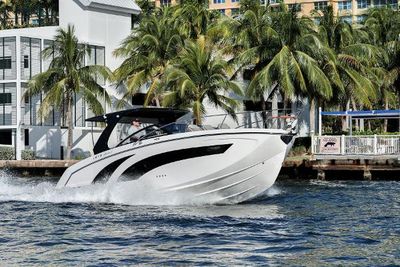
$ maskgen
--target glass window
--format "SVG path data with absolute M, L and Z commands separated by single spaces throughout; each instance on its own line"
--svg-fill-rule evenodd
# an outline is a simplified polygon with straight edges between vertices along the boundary
M 240 11 L 239 8 L 234 8 L 232 9 L 231 10 L 231 15 L 234 16 L 239 15 Z
M 13 144 L 12 135 L 12 130 L 0 130 L 0 144 L 3 145 L 11 145 Z M 1 121 L 0 123 L 1 125 Z
M 322 10 L 326 8 L 328 4 L 328 2 L 326 1 L 317 1 L 319 2 L 314 2 L 314 9 L 317 10 Z
M 225 0 L 213 0 L 213 3 L 216 4 L 220 4 L 225 3 Z
M 44 71 L 48 70 L 49 66 L 50 66 L 51 62 L 54 58 L 54 54 L 53 54 L 48 58 L 43 58 L 43 71 Z M 54 41 L 50 40 L 44 40 L 44 49 L 51 47 L 54 47 Z M 54 48 L 51 50 L 54 51 Z
M 375 7 L 385 7 L 386 5 L 386 0 L 374 0 L 373 3 Z
M 26 55 L 24 57 L 24 65 L 23 63 L 24 67 L 25 68 L 29 68 L 29 57 L 30 56 Z
M 240 2 L 240 0 L 231 0 L 232 3 Z
M 398 0 L 387 0 L 387 5 L 391 7 L 392 8 L 397 9 L 398 7 Z
M 350 1 L 340 1 L 342 2 L 338 2 L 338 6 L 339 10 L 351 10 L 352 6 L 352 2 Z
M 12 96 L 11 98 L 11 93 L 0 93 L 0 104 L 9 104 L 13 103 L 11 101 Z
M 41 40 L 35 38 L 21 37 L 21 80 L 30 80 L 34 76 L 41 72 Z
M 288 4 L 288 10 L 297 12 L 301 11 L 301 4 L 297 4 L 297 3 L 295 4 Z
M 225 9 L 219 9 L 218 12 L 219 10 L 220 14 L 225 15 Z
M 0 38 L 0 80 L 12 80 L 16 79 L 16 38 L 14 37 L 6 37 L 4 38 Z
M 14 83 L 2 83 L 4 84 L 0 84 L 0 125 L 15 125 L 16 123 L 16 84 Z
M 0 60 L 0 69 L 11 69 L 12 66 L 11 61 L 11 57 L 9 56 L 5 56 L 7 57 L 1 57 Z
M 356 21 L 358 24 L 362 24 L 365 20 L 367 16 L 365 15 L 360 15 L 356 17 Z
M 171 4 L 171 0 L 160 0 L 160 5 L 163 6 L 170 6 Z
M 351 24 L 352 22 L 352 16 L 345 16 L 341 17 L 341 20 Z

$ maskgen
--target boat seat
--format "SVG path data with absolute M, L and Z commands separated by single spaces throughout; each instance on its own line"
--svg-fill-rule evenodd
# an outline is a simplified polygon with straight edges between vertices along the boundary
M 214 130 L 217 128 L 212 127 L 214 126 L 208 125 L 204 125 L 203 124 L 202 129 L 207 130 Z
M 219 129 L 230 129 L 230 128 L 227 124 L 223 123 L 224 124 L 220 125 Z
M 201 131 L 202 130 L 199 126 L 195 125 L 191 125 L 193 124 L 189 125 L 188 126 L 188 131 Z

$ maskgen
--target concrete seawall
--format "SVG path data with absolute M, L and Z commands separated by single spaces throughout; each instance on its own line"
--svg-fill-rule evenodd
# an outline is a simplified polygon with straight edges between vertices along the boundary
M 290 157 L 286 159 L 283 165 L 278 179 L 309 179 L 332 180 L 400 180 L 400 160 L 397 158 L 379 158 L 359 159 L 355 158 L 351 159 L 340 158 L 330 159 L 315 159 L 309 156 L 302 156 L 298 157 Z M 8 161 L 0 161 L 0 170 L 5 170 L 18 175 L 27 176 L 61 176 L 65 169 L 79 161 L 77 160 L 23 160 L 19 161 L 13 160 Z

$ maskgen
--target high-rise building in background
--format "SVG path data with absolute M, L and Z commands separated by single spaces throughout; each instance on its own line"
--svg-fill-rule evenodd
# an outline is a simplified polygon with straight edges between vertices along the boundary
M 332 0 L 327 1 L 315 0 L 284 0 L 284 2 L 288 7 L 290 9 L 294 8 L 298 10 L 299 15 L 305 15 L 315 17 L 318 21 L 318 11 L 323 9 L 329 5 L 333 5 L 334 14 L 337 14 L 345 20 L 351 23 L 361 23 L 365 18 L 368 8 L 389 6 L 398 10 L 399 6 L 398 0 L 346 0 L 342 1 Z M 240 6 L 240 0 L 209 0 L 209 10 L 217 10 L 223 14 L 230 16 L 238 14 Z M 174 5 L 180 1 L 177 0 L 154 0 L 157 7 Z M 262 5 L 266 5 L 270 4 L 272 8 L 278 7 L 280 2 L 277 0 L 260 0 Z

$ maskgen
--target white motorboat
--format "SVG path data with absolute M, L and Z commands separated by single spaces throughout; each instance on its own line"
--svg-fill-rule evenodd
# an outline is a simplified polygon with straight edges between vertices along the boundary
M 57 184 L 57 188 L 87 186 L 98 183 L 112 184 L 117 183 L 124 183 L 124 188 L 134 187 L 141 183 L 146 183 L 146 188 L 156 193 L 182 197 L 194 202 L 221 203 L 238 203 L 257 197 L 274 184 L 286 155 L 294 140 L 294 135 L 290 130 L 244 128 L 232 129 L 211 129 L 205 130 L 187 123 L 185 119 L 191 115 L 186 111 L 161 108 L 137 108 L 108 114 L 87 120 L 98 123 L 107 123 L 105 128 L 94 147 L 95 155 L 77 163 L 66 170 Z M 136 118 L 141 120 L 143 127 L 139 131 L 124 138 L 113 148 L 109 148 L 109 141 L 119 132 L 124 132 L 124 126 L 129 128 L 129 123 Z M 134 137 L 140 135 L 139 139 Z

